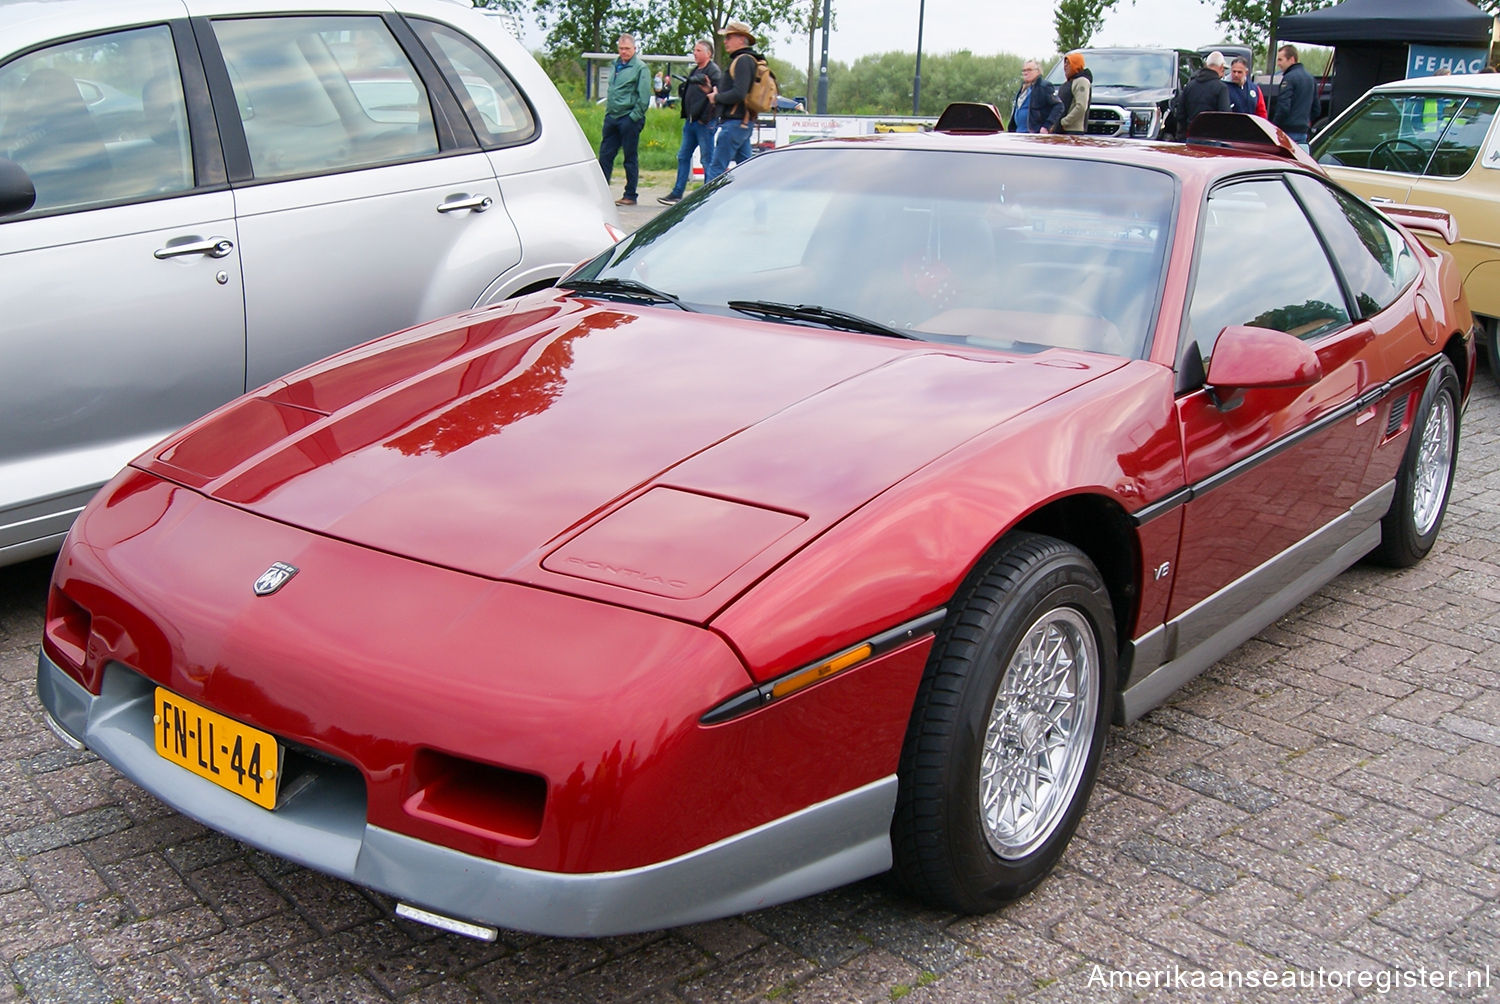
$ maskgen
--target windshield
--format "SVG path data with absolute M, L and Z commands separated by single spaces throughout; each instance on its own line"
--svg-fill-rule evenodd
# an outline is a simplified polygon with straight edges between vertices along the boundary
M 691 309 L 740 314 L 751 300 L 769 302 L 782 322 L 851 326 L 826 314 L 839 311 L 921 339 L 1030 351 L 1050 347 L 1082 349 L 1132 357 L 1141 354 L 1158 298 L 1176 185 L 1167 174 L 1116 163 L 1006 154 L 901 149 L 799 146 L 754 158 L 725 176 L 723 181 L 662 215 L 573 275 L 573 279 L 626 281 L 669 294 Z
M 1152 88 L 1160 89 L 1173 87 L 1176 77 L 1176 58 L 1173 52 L 1116 52 L 1104 50 L 1084 50 L 1086 64 L 1092 75 L 1093 88 L 1116 87 L 1138 89 Z M 1060 59 L 1052 68 L 1047 78 L 1052 84 L 1061 84 L 1065 78 L 1063 65 Z

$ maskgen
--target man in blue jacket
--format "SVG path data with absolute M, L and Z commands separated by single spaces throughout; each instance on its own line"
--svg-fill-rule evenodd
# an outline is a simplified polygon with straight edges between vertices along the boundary
M 1015 132 L 1048 134 L 1055 131 L 1063 113 L 1063 106 L 1054 86 L 1041 77 L 1037 63 L 1033 59 L 1023 62 L 1022 73 L 1023 83 L 1013 100 L 1011 121 L 1008 127 L 1009 131 Z
M 1279 47 L 1275 63 L 1283 74 L 1271 120 L 1295 142 L 1305 147 L 1309 139 L 1311 116 L 1316 94 L 1316 85 L 1310 74 L 1298 60 L 1298 50 L 1291 43 Z
M 599 163 L 607 184 L 611 178 L 614 161 L 620 150 L 624 152 L 625 187 L 623 197 L 615 201 L 617 205 L 633 205 L 637 204 L 638 162 L 638 145 L 647 109 L 651 104 L 653 96 L 651 75 L 637 54 L 633 36 L 624 33 L 617 41 L 618 60 L 615 64 L 607 95 L 599 158 Z

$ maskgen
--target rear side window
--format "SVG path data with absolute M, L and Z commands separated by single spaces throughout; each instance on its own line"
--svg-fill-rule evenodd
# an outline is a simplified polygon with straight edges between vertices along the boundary
M 1500 99 L 1468 97 L 1452 116 L 1430 160 L 1426 173 L 1429 177 L 1458 177 L 1467 173 L 1473 165 L 1477 155 L 1484 146 Z
M 1289 180 L 1321 232 L 1353 295 L 1361 317 L 1368 317 L 1389 307 L 1417 274 L 1417 260 L 1398 230 L 1372 209 L 1352 196 L 1313 178 L 1297 175 Z
M 29 52 L 0 68 L 0 154 L 17 162 L 29 175 L 36 190 L 35 214 L 173 194 L 193 188 L 194 178 L 181 79 L 170 29 L 162 25 L 92 36 Z
M 528 104 L 518 88 L 488 53 L 467 37 L 448 26 L 425 20 L 413 20 L 411 25 L 424 42 L 460 101 L 482 145 L 488 148 L 517 144 L 531 139 L 536 131 L 536 121 Z
M 429 97 L 420 77 L 380 18 L 371 16 L 299 16 L 217 21 L 213 25 L 232 83 L 256 179 L 268 179 L 365 167 L 433 155 L 439 148 Z
M 1304 339 L 1314 338 L 1350 323 L 1343 294 L 1323 247 L 1299 204 L 1280 179 L 1267 178 L 1221 186 L 1209 195 L 1189 316 L 1189 336 L 1196 341 L 1206 365 L 1221 329 L 1230 325 L 1250 325 L 1282 331 Z

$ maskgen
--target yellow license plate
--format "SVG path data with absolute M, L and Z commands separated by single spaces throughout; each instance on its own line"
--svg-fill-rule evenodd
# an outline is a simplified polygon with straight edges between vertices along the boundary
M 160 756 L 198 775 L 267 809 L 274 809 L 279 775 L 279 745 L 272 735 L 216 713 L 163 688 L 157 687 L 154 699 L 155 748 Z

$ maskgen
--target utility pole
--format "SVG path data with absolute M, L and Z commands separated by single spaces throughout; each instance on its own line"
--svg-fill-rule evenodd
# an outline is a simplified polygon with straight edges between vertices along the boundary
M 922 50 L 923 28 L 925 17 L 925 0 L 919 0 L 919 19 L 916 54 L 915 74 L 914 78 L 912 115 L 916 116 L 920 114 L 919 110 L 921 78 L 920 73 Z

